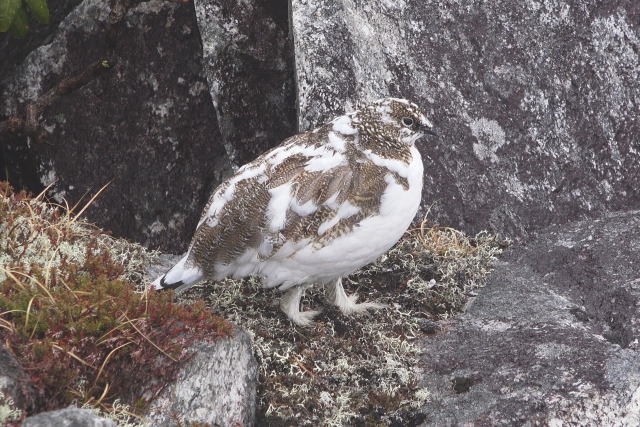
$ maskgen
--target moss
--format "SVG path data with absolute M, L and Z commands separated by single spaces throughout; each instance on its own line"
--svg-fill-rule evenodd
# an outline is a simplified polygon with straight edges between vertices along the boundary
M 199 285 L 179 297 L 186 302 L 202 300 L 214 311 L 249 330 L 253 338 L 255 355 L 260 367 L 258 425 L 358 425 L 420 424 L 426 417 L 418 409 L 431 397 L 419 385 L 419 339 L 433 332 L 433 324 L 461 312 L 472 290 L 483 284 L 493 262 L 501 250 L 496 238 L 484 232 L 470 238 L 453 229 L 437 227 L 425 228 L 424 224 L 420 229 L 411 231 L 390 251 L 373 264 L 350 276 L 344 283 L 347 293 L 358 292 L 361 301 L 372 301 L 386 304 L 387 308 L 359 316 L 347 317 L 325 302 L 322 288 L 316 287 L 309 290 L 303 299 L 304 309 L 324 307 L 313 328 L 294 327 L 278 309 L 279 290 L 262 289 L 257 279 L 227 280 Z
M 171 293 L 135 293 L 135 287 L 140 285 L 144 268 L 154 256 L 139 245 L 111 237 L 95 227 L 79 220 L 73 212 L 21 193 L 14 193 L 7 184 L 0 184 L 0 312 L 0 337 L 30 376 L 37 393 L 35 412 L 60 408 L 72 403 L 103 408 L 107 412 L 112 411 L 116 401 L 139 410 L 175 375 L 181 363 L 191 356 L 187 349 L 193 340 L 211 340 L 229 333 L 232 325 L 209 312 L 202 303 L 186 307 L 175 303 Z

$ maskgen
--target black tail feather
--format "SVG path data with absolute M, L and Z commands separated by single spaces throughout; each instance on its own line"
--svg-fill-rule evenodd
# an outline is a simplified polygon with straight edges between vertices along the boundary
M 160 282 L 161 289 L 158 289 L 161 291 L 173 289 L 175 289 L 183 285 L 183 281 L 173 282 L 175 283 L 167 284 L 165 281 L 165 277 L 167 276 L 163 276 Z

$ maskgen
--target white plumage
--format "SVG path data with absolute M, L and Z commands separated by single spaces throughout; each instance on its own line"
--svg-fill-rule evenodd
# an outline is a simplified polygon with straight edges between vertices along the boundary
M 305 288 L 313 284 L 328 284 L 328 297 L 346 314 L 382 307 L 373 303 L 355 304 L 356 296 L 347 297 L 340 279 L 374 260 L 393 246 L 405 232 L 418 210 L 421 198 L 423 166 L 421 156 L 413 144 L 424 132 L 432 133 L 432 125 L 416 105 L 401 99 L 387 98 L 340 117 L 312 131 L 295 135 L 240 169 L 214 191 L 199 222 L 188 252 L 173 268 L 153 283 L 156 289 L 187 288 L 203 278 L 219 280 L 226 277 L 242 278 L 251 275 L 260 277 L 265 287 L 276 287 L 287 292 L 281 300 L 281 308 L 295 324 L 310 325 L 317 311 L 300 312 L 299 304 Z

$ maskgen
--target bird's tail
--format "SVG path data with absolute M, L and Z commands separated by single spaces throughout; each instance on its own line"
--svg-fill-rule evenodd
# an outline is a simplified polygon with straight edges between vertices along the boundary
M 187 254 L 165 274 L 157 278 L 153 283 L 154 288 L 157 290 L 164 290 L 180 288 L 183 290 L 188 288 L 202 278 L 203 274 L 200 268 L 194 266 L 187 262 L 188 254 Z

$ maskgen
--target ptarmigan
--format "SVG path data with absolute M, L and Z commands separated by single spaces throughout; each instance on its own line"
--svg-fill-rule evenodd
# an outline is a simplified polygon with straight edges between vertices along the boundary
M 345 315 L 383 306 L 373 303 L 356 303 L 357 295 L 347 296 L 341 283 L 342 278 L 379 257 L 397 242 L 413 220 L 421 200 L 423 166 L 421 156 L 413 143 L 425 133 L 433 133 L 431 123 L 414 103 L 402 99 L 386 98 L 339 117 L 311 131 L 295 135 L 241 168 L 214 191 L 205 207 L 186 255 L 166 273 L 154 282 L 155 289 L 186 289 L 202 279 L 240 278 L 252 275 L 260 277 L 265 288 L 277 287 L 286 292 L 280 302 L 281 309 L 296 325 L 309 326 L 318 311 L 300 311 L 300 300 L 306 288 L 314 284 L 326 284 L 328 297 Z

